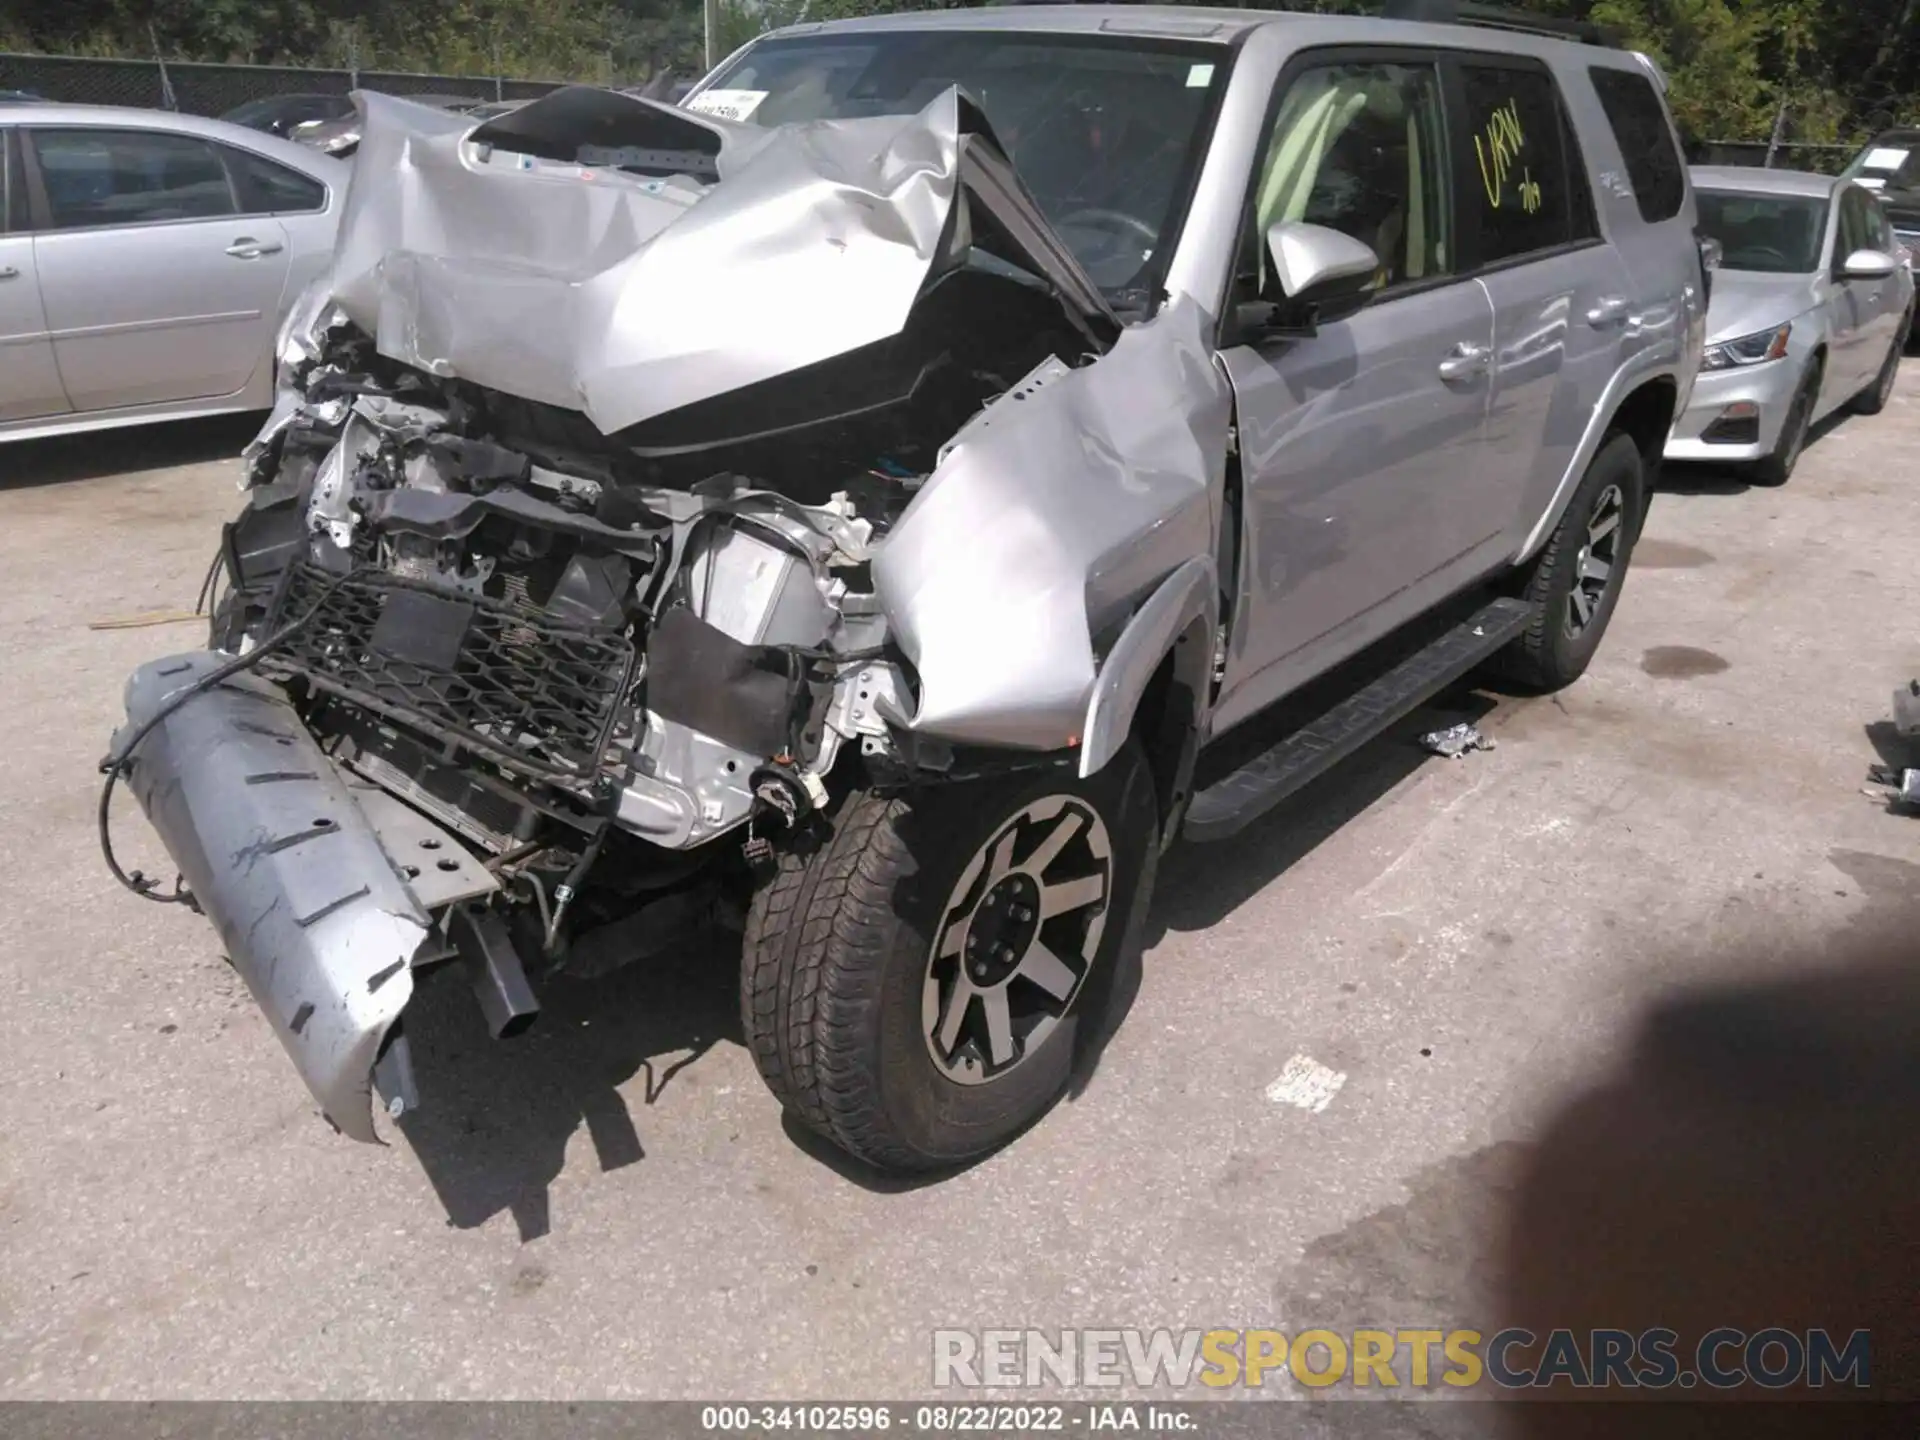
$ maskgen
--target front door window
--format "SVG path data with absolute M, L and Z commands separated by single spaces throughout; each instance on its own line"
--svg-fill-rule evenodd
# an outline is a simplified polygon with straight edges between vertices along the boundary
M 1279 107 L 1257 183 L 1246 245 L 1252 271 L 1264 293 L 1270 284 L 1263 237 L 1274 224 L 1290 221 L 1326 226 L 1366 243 L 1381 261 L 1374 283 L 1380 290 L 1449 273 L 1453 260 L 1445 143 L 1437 73 L 1430 65 L 1371 62 L 1327 65 L 1306 72 L 1293 81 Z

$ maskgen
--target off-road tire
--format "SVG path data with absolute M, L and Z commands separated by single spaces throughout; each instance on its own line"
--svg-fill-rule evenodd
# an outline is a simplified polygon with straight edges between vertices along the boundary
M 1584 673 L 1604 634 L 1618 600 L 1645 509 L 1644 462 L 1632 436 L 1615 431 L 1603 440 L 1553 533 L 1520 578 L 1517 594 L 1533 606 L 1534 614 L 1526 629 L 1491 662 L 1494 674 L 1509 689 L 1542 695 L 1569 686 Z M 1614 563 L 1591 618 L 1577 634 L 1570 633 L 1568 617 L 1578 562 L 1597 503 L 1614 487 L 1619 490 L 1621 515 Z
M 917 1172 L 959 1165 L 1001 1147 L 1046 1112 L 1074 1078 L 1082 1044 L 1099 1035 L 1114 983 L 1137 948 L 1158 837 L 1153 786 L 1139 747 L 1132 742 L 1099 773 L 1083 782 L 1070 768 L 929 787 L 907 796 L 852 790 L 824 820 L 816 844 L 787 852 L 750 904 L 740 984 L 743 1028 L 762 1077 L 791 1115 L 858 1159 L 885 1172 Z M 981 1083 L 959 1084 L 936 1064 L 922 1014 L 930 954 L 956 888 L 974 855 L 1034 802 L 1065 794 L 1097 811 L 1111 846 L 1106 920 L 1079 988 L 1047 1037 L 1006 1073 Z
M 1859 415 L 1875 415 L 1884 410 L 1896 383 L 1901 360 L 1906 351 L 1911 319 L 1910 315 L 1905 318 L 1887 355 L 1872 384 L 1853 398 L 1849 407 L 1852 413 Z

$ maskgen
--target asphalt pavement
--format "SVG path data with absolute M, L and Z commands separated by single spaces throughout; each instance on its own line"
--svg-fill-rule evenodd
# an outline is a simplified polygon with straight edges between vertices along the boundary
M 426 983 L 409 1021 L 427 1109 L 384 1149 L 330 1133 L 201 919 L 127 896 L 105 875 L 94 840 L 97 775 L 129 669 L 202 638 L 188 622 L 93 630 L 90 624 L 190 609 L 235 490 L 243 421 L 0 448 L 0 1382 L 4 1398 L 909 1396 L 928 1392 L 936 1327 L 1477 1324 L 1492 1302 L 1509 1195 L 1545 1106 L 1616 1058 L 1646 1006 L 1704 977 L 1770 975 L 1875 927 L 1919 919 L 1920 824 L 1861 792 L 1895 686 L 1920 672 L 1915 537 L 1920 528 L 1920 374 L 1911 365 L 1886 414 L 1825 427 L 1786 489 L 1757 490 L 1716 474 L 1676 475 L 1656 499 L 1618 614 L 1590 676 L 1554 699 L 1448 696 L 1227 846 L 1176 849 L 1164 864 L 1141 992 L 1086 1090 L 1004 1153 L 932 1186 L 879 1182 L 785 1125 L 740 1042 L 732 958 L 698 953 L 558 990 L 532 1034 L 494 1045 L 458 983 Z M 1498 748 L 1447 761 L 1419 750 L 1417 731 L 1476 716 Z M 127 862 L 161 868 L 158 846 L 130 801 L 117 821 Z

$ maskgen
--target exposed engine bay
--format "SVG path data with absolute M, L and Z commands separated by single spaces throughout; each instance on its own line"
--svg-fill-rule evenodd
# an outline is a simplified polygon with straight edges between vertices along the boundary
M 236 653 L 294 619 L 313 618 L 260 667 L 308 697 L 310 727 L 340 736 L 349 763 L 383 785 L 405 771 L 411 800 L 433 807 L 434 787 L 397 758 L 405 745 L 380 738 L 394 720 L 441 755 L 485 772 L 439 804 L 481 806 L 462 832 L 499 854 L 528 843 L 543 818 L 586 831 L 606 820 L 669 850 L 693 848 L 743 823 L 758 799 L 788 819 L 806 806 L 846 741 L 887 742 L 879 711 L 903 685 L 870 578 L 871 551 L 922 479 L 898 466 L 843 476 L 844 486 L 812 505 L 724 471 L 681 491 L 621 481 L 599 457 L 557 449 L 521 432 L 525 403 L 383 366 L 362 339 L 349 337 L 306 377 L 308 404 L 261 463 L 274 477 L 253 489 L 225 541 L 232 590 L 217 621 L 216 646 Z
M 760 133 L 601 92 L 564 91 L 472 133 L 437 112 L 366 96 L 367 129 L 332 272 L 298 302 L 281 335 L 276 409 L 245 455 L 244 509 L 223 531 L 210 649 L 137 671 L 108 783 L 123 771 L 182 871 L 182 896 L 204 910 L 335 1126 L 370 1141 L 370 1082 L 397 1116 L 416 1102 L 401 1016 L 418 967 L 461 957 L 496 1036 L 524 1029 L 539 1008 L 529 974 L 596 975 L 730 923 L 768 864 L 847 788 L 903 788 L 1038 766 L 1095 767 L 1109 753 L 1122 681 L 1096 688 L 1097 645 L 1170 570 L 1211 553 L 1227 402 L 1191 305 L 1123 330 L 1044 223 L 964 101 L 952 93 L 918 116 Z M 795 201 L 821 235 L 789 246 L 869 310 L 840 327 L 688 334 L 635 309 L 629 290 L 693 266 L 711 272 L 716 242 L 768 253 L 766 226 Z M 537 244 L 471 208 L 538 182 L 561 215 Z M 551 174 L 584 138 L 626 144 L 627 166 Z M 775 258 L 715 301 L 721 312 L 774 295 Z M 1137 403 L 1199 377 L 1209 398 L 1194 411 Z M 895 273 L 847 272 L 843 252 Z

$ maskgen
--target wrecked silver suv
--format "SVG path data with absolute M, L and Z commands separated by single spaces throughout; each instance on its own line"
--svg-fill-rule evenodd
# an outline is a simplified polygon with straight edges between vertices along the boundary
M 418 970 L 457 960 L 500 1037 L 535 1019 L 538 990 L 742 926 L 745 1036 L 780 1102 L 856 1156 L 894 1170 L 958 1162 L 999 1145 L 1054 1101 L 1117 1000 L 1165 845 L 1232 833 L 1404 711 L 1489 657 L 1531 689 L 1567 684 L 1584 670 L 1620 592 L 1653 464 L 1696 365 L 1706 277 L 1656 75 L 1634 56 L 1565 39 L 1459 25 L 1132 7 L 951 11 L 776 33 L 738 53 L 679 109 L 586 88 L 564 90 L 483 125 L 374 95 L 333 265 L 283 328 L 276 411 L 246 454 L 246 502 L 220 546 L 225 585 L 208 650 L 151 663 L 132 677 L 107 783 L 124 777 L 329 1119 L 352 1137 L 375 1139 L 371 1093 L 394 1115 L 419 1102 L 405 1015 Z

